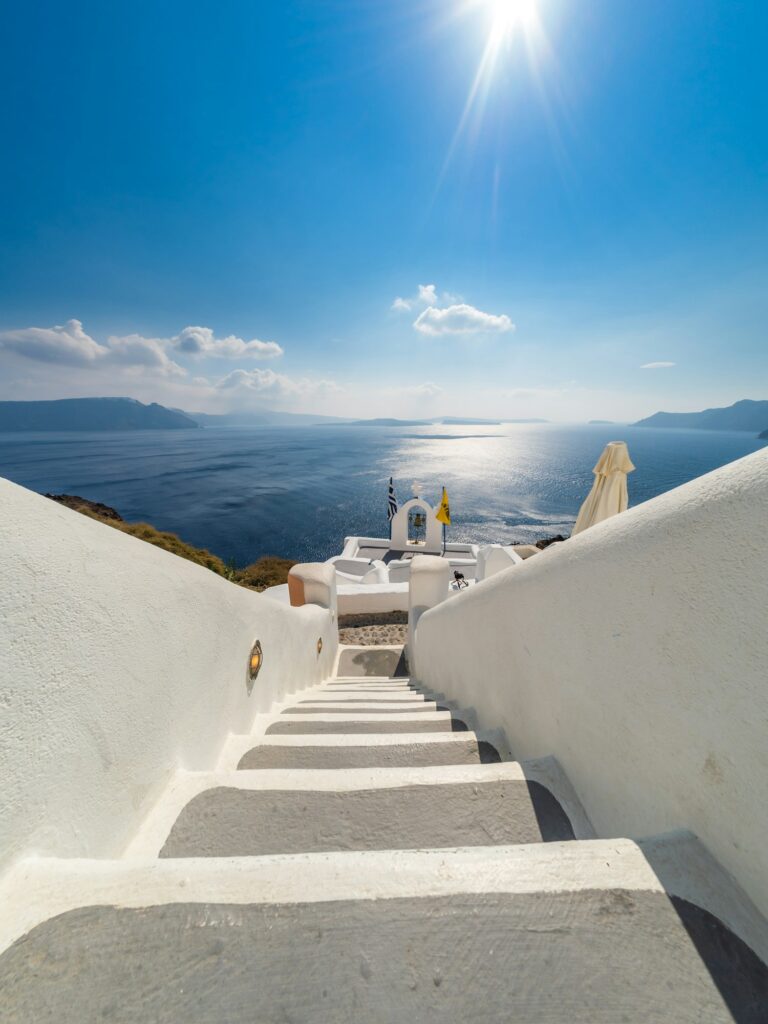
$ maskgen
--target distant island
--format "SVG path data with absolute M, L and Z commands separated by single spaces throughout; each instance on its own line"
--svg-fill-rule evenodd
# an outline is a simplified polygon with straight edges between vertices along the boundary
M 427 419 L 416 419 L 378 418 L 336 421 L 333 425 L 359 427 L 404 427 L 427 426 L 467 426 L 471 425 L 486 426 L 497 426 L 505 424 L 539 424 L 550 422 L 544 419 L 489 419 L 470 417 L 452 417 L 438 417 Z
M 600 419 L 594 419 L 588 421 L 588 425 L 614 425 L 615 421 Z
M 325 425 L 333 425 L 353 427 L 378 427 L 427 426 L 432 425 L 433 421 L 425 420 L 409 420 L 390 418 L 372 418 L 374 419 L 352 420 L 347 420 L 332 424 L 322 424 Z
M 264 409 L 257 412 L 237 412 L 225 414 L 216 414 L 189 412 L 182 413 L 193 420 L 201 427 L 239 427 L 262 426 L 312 426 L 324 424 L 337 424 L 349 421 L 339 417 L 335 417 L 302 413 L 291 413 Z
M 446 417 L 432 422 L 441 425 L 500 425 L 502 421 L 491 419 L 464 417 Z
M 170 408 L 154 403 L 147 405 L 131 398 L 87 398 L 32 401 L 0 401 L 0 432 L 51 431 L 111 431 L 177 429 L 196 429 L 202 427 L 311 426 L 327 423 L 346 422 L 334 417 L 266 410 L 225 414 L 192 413 L 176 408 Z
M 195 429 L 203 427 L 244 428 L 262 426 L 342 426 L 365 427 L 466 426 L 495 426 L 519 423 L 547 423 L 545 419 L 494 419 L 454 416 L 419 419 L 376 418 L 368 419 L 354 419 L 302 413 L 292 413 L 267 409 L 219 414 L 191 412 L 154 403 L 148 405 L 127 397 L 95 397 L 87 398 L 30 401 L 0 401 L 0 432 L 69 431 L 109 431 Z
M 758 435 L 758 439 L 764 440 L 768 440 L 768 429 L 767 429 L 763 431 Z
M 147 405 L 130 398 L 81 398 L 44 401 L 0 401 L 0 431 L 14 432 L 35 431 L 114 431 L 172 429 L 198 429 L 198 423 L 186 414 L 154 403 Z
M 700 412 L 682 413 L 659 412 L 637 422 L 633 426 L 664 428 L 681 428 L 732 431 L 763 432 L 768 431 L 768 401 L 741 400 L 726 408 L 712 408 Z

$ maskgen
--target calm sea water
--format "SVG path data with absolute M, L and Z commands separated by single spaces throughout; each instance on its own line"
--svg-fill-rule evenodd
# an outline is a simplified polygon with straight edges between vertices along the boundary
M 128 521 L 147 521 L 238 564 L 247 564 L 265 553 L 318 561 L 340 552 L 345 534 L 387 536 L 386 502 L 388 478 L 393 475 L 400 502 L 410 497 L 413 479 L 423 483 L 422 495 L 436 502 L 443 484 L 448 488 L 453 518 L 449 540 L 485 542 L 528 541 L 570 530 L 592 480 L 591 470 L 606 442 L 625 439 L 638 470 L 630 476 L 630 504 L 639 503 L 764 446 L 750 434 L 605 426 L 506 425 L 497 427 L 352 428 L 347 427 L 223 429 L 118 433 L 0 434 L 0 475 L 37 491 L 76 494 L 114 506 Z

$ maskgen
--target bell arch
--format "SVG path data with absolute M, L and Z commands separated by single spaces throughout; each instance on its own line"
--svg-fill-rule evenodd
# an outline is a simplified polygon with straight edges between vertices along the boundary
M 412 498 L 401 507 L 392 521 L 391 546 L 393 550 L 426 553 L 440 552 L 442 548 L 442 525 L 436 518 L 436 510 L 423 498 Z

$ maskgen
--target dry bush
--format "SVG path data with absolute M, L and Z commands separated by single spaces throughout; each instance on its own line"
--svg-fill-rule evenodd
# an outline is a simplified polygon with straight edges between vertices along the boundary
M 237 570 L 235 580 L 242 585 L 260 591 L 273 586 L 286 583 L 290 568 L 297 562 L 276 556 L 263 556 L 256 562 L 241 570 Z
M 297 562 L 276 556 L 264 556 L 254 563 L 243 569 L 236 567 L 234 562 L 228 563 L 205 549 L 196 548 L 172 533 L 160 531 L 148 523 L 127 523 L 110 507 L 76 496 L 47 494 L 49 498 L 106 525 L 206 568 L 234 583 L 258 591 L 287 582 L 288 571 Z

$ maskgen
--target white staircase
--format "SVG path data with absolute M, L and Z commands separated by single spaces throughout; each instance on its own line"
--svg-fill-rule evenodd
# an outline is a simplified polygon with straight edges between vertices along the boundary
M 335 676 L 258 718 L 253 734 L 230 736 L 215 772 L 177 774 L 121 861 L 28 860 L 17 866 L 1 894 L 6 908 L 0 933 L 0 1020 L 11 1022 L 162 1024 L 281 1022 L 519 1022 L 529 1024 L 768 1021 L 768 976 L 764 924 L 746 899 L 691 835 L 682 832 L 639 843 L 626 839 L 596 839 L 583 808 L 553 758 L 517 764 L 462 718 L 418 690 L 406 676 Z M 372 667 L 394 669 L 398 658 L 371 651 Z

